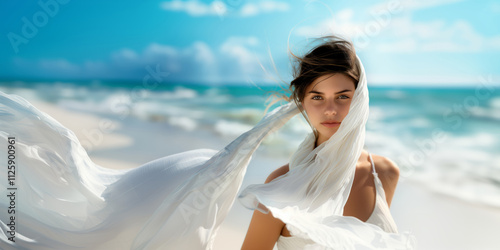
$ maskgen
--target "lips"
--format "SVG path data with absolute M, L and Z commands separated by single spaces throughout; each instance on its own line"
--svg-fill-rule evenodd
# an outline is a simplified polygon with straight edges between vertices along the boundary
M 330 121 L 324 121 L 326 122 L 322 122 L 321 124 L 326 127 L 331 128 L 336 127 L 340 125 L 340 122 Z

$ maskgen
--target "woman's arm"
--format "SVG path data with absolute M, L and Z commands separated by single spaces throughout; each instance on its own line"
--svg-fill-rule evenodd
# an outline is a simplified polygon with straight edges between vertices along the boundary
M 278 239 L 285 224 L 280 220 L 274 217 L 270 211 L 267 215 L 257 210 L 254 210 L 253 216 L 251 221 L 244 241 L 241 250 L 272 250 L 274 247 Z M 266 180 L 265 183 L 269 183 L 276 178 L 288 172 L 288 164 L 283 166 L 272 172 Z

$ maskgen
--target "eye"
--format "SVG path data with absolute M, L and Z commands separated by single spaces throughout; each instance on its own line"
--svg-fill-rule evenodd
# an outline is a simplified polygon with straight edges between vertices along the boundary
M 339 99 L 349 99 L 350 97 L 346 95 L 343 95 L 339 96 Z
M 310 99 L 317 100 L 322 100 L 322 97 L 318 95 L 314 96 Z

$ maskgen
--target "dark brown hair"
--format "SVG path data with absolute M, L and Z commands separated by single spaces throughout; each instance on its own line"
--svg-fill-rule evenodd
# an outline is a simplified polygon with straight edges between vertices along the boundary
M 296 62 L 294 65 L 294 79 L 290 84 L 290 89 L 292 92 L 290 99 L 291 99 L 298 103 L 302 102 L 304 98 L 306 88 L 317 78 L 327 74 L 334 74 L 341 73 L 353 79 L 356 89 L 358 83 L 360 71 L 356 62 L 357 60 L 355 50 L 351 42 L 340 38 L 336 36 L 326 36 L 314 40 L 325 40 L 313 48 L 303 57 L 299 57 L 290 52 L 290 54 L 294 57 Z

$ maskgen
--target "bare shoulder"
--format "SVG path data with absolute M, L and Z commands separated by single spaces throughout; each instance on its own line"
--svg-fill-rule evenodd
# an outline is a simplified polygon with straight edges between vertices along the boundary
M 267 178 L 265 182 L 266 183 L 268 183 L 277 178 L 285 174 L 289 171 L 289 164 L 285 164 L 287 165 L 282 166 L 279 168 L 273 171 Z
M 386 157 L 372 154 L 372 156 L 377 174 L 379 178 L 382 183 L 386 197 L 388 205 L 390 206 L 398 183 L 400 172 L 399 168 L 395 162 L 390 159 Z
M 400 173 L 399 168 L 395 162 L 388 158 L 383 156 L 372 154 L 372 157 L 374 161 L 376 172 L 378 173 L 379 177 L 383 177 L 391 179 L 398 179 Z

